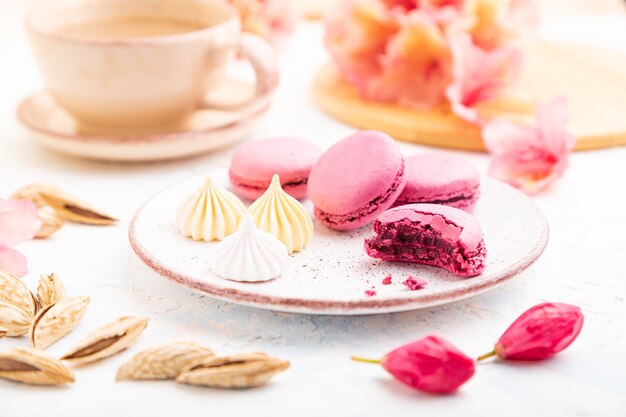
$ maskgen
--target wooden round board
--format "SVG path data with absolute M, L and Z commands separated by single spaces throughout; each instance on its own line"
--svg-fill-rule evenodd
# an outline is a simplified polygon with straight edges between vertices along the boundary
M 507 96 L 484 107 L 489 113 L 519 119 L 531 118 L 535 104 L 559 95 L 567 96 L 570 101 L 570 129 L 577 138 L 576 150 L 594 149 L 622 145 L 626 145 L 626 74 L 626 54 L 584 46 L 565 44 L 539 43 L 527 51 L 524 78 L 516 89 Z M 479 129 L 453 115 L 446 106 L 428 111 L 420 111 L 387 104 L 372 102 L 362 99 L 354 88 L 341 79 L 335 68 L 330 64 L 320 69 L 313 83 L 313 98 L 320 108 L 340 120 L 361 129 L 371 129 L 383 131 L 400 140 L 435 146 L 471 150 L 484 150 Z
M 210 252 L 219 242 L 194 241 L 179 235 L 174 222 L 180 202 L 195 191 L 206 176 L 210 176 L 219 184 L 225 187 L 229 186 L 227 169 L 220 169 L 186 179 L 164 190 L 152 198 L 136 213 L 129 230 L 130 245 L 142 261 L 163 277 L 187 288 L 219 299 L 260 308 L 298 313 L 351 315 L 384 313 L 418 309 L 452 302 L 484 292 L 514 277 L 531 265 L 541 254 L 548 240 L 548 226 L 544 216 L 528 197 L 508 185 L 489 179 L 483 179 L 481 196 L 473 213 L 481 224 L 488 253 L 486 267 L 481 275 L 471 278 L 459 278 L 440 268 L 414 264 L 385 262 L 367 257 L 363 248 L 363 239 L 372 235 L 371 225 L 347 232 L 337 232 L 327 228 L 314 219 L 314 234 L 311 242 L 304 251 L 292 254 L 287 269 L 279 278 L 267 282 L 251 283 L 229 281 L 212 274 L 208 262 Z M 427 280 L 427 287 L 411 292 L 401 283 L 409 274 Z M 392 274 L 392 284 L 383 286 L 382 281 L 388 274 Z M 313 208 L 309 200 L 302 202 L 311 213 Z M 367 296 L 367 290 L 377 291 L 375 296 Z

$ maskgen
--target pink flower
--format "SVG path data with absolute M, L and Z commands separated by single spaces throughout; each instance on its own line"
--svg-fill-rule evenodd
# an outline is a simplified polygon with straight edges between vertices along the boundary
M 472 377 L 475 371 L 474 361 L 441 337 L 435 336 L 429 336 L 419 340 L 400 347 L 387 354 L 381 361 L 381 366 L 397 379 L 407 385 L 418 390 L 433 393 L 450 393 L 455 391 L 464 383 Z
M 493 157 L 489 170 L 490 175 L 514 186 L 529 194 L 535 194 L 543 190 L 563 174 L 567 166 L 569 155 L 575 144 L 575 138 L 565 130 L 567 119 L 567 100 L 563 98 L 557 98 L 546 104 L 540 106 L 534 126 L 528 126 L 501 119 L 497 119 L 490 122 L 483 128 L 483 138 L 485 146 L 492 153 Z
M 524 35 L 532 31 L 538 24 L 538 10 L 533 0 L 467 0 L 465 7 L 465 13 L 467 21 L 466 30 L 472 37 L 475 44 L 484 49 L 492 49 L 498 47 L 520 35 Z
M 401 105 L 428 108 L 446 101 L 444 91 L 451 79 L 451 55 L 445 36 L 434 14 L 425 9 L 413 9 L 409 11 L 403 6 L 398 4 L 390 8 L 380 0 L 352 0 L 339 4 L 337 12 L 329 16 L 325 41 L 327 48 L 344 79 L 354 85 L 363 97 L 377 101 L 394 102 Z
M 325 45 L 343 77 L 357 88 L 362 94 L 366 92 L 367 83 L 370 78 L 378 75 L 381 71 L 379 57 L 383 55 L 388 41 L 398 29 L 398 25 L 393 19 L 389 10 L 378 0 L 351 0 L 338 3 L 334 12 L 327 15 L 326 24 Z
M 449 35 L 453 59 L 453 81 L 446 91 L 446 95 L 450 102 L 453 112 L 462 118 L 472 123 L 481 124 L 481 119 L 478 111 L 474 106 L 480 103 L 497 98 L 502 88 L 512 82 L 517 76 L 521 67 L 522 55 L 520 50 L 510 45 L 506 45 L 490 50 L 485 50 L 476 46 L 468 34 L 460 32 Z
M 479 120 L 473 105 L 495 98 L 501 88 L 514 78 L 520 63 L 520 50 L 511 43 L 515 36 L 524 31 L 519 29 L 531 23 L 532 0 L 344 0 L 328 18 L 326 25 L 326 46 L 342 77 L 356 88 L 361 96 L 370 100 L 395 103 L 402 106 L 429 109 L 450 101 L 458 114 L 471 121 Z
M 19 252 L 9 247 L 26 240 L 33 238 L 41 226 L 41 221 L 38 216 L 37 208 L 32 202 L 24 200 L 0 200 L 0 270 L 4 271 L 13 275 L 21 277 L 27 273 L 26 258 Z
M 280 44 L 293 30 L 295 23 L 295 12 L 292 7 L 289 0 L 228 0 L 235 8 L 239 13 L 244 31 L 256 34 L 266 39 L 275 45 Z
M 424 338 L 402 346 L 387 354 L 380 360 L 357 357 L 351 357 L 356 361 L 381 364 L 385 370 L 401 382 L 412 388 L 429 393 L 452 393 L 473 376 L 475 369 L 475 362 L 444 339 L 437 336 L 428 336 Z
M 379 73 L 368 81 L 362 90 L 362 94 L 366 97 L 381 101 L 393 102 L 409 107 L 430 108 L 445 102 L 445 89 L 451 80 L 452 57 L 447 41 L 437 22 L 430 13 L 420 10 L 415 10 L 398 21 L 401 25 L 398 31 L 387 44 L 384 52 L 379 58 Z
M 565 349 L 576 339 L 580 332 L 584 321 L 583 315 L 579 307 L 560 303 L 542 303 L 529 309 L 513 322 L 496 343 L 492 354 L 496 354 L 500 359 L 517 360 L 541 360 L 551 357 Z

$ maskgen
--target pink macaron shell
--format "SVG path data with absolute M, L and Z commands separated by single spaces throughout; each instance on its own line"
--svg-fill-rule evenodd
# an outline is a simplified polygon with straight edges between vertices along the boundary
M 462 210 L 448 206 L 436 204 L 412 204 L 394 208 L 385 212 L 376 218 L 373 227 L 376 234 L 372 237 L 365 240 L 365 250 L 369 256 L 389 261 L 413 262 L 441 267 L 448 270 L 456 275 L 467 277 L 478 275 L 484 270 L 486 253 L 481 227 L 477 220 L 470 214 Z M 438 235 L 444 241 L 448 243 L 450 252 L 440 252 L 438 256 L 430 255 L 431 251 L 436 253 L 440 246 L 427 247 L 429 255 L 425 258 L 406 250 L 412 247 L 410 243 L 410 237 L 401 229 L 407 226 Z
M 443 204 L 469 211 L 472 210 L 480 195 L 479 186 L 480 182 L 478 170 L 464 158 L 453 154 L 443 153 L 430 153 L 410 156 L 405 159 L 406 167 L 407 184 L 395 203 L 394 206 L 416 203 L 428 203 Z
M 229 174 L 233 191 L 241 197 L 253 200 L 261 196 L 269 186 L 273 175 L 279 175 L 281 184 L 286 192 L 296 198 L 304 198 L 307 194 L 307 183 L 310 170 L 323 152 L 319 147 L 307 141 L 294 138 L 274 138 L 249 142 L 237 147 L 231 159 Z
M 372 221 L 376 216 L 389 208 L 401 193 L 406 181 L 404 174 L 404 161 L 397 143 L 390 137 L 382 132 L 372 131 L 360 131 L 336 143 L 322 155 L 311 171 L 308 184 L 308 194 L 315 207 L 316 217 L 326 225 L 337 230 L 348 230 L 360 227 Z

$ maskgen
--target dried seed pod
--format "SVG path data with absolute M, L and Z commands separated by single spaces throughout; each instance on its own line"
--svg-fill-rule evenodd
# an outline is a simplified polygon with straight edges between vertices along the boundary
M 0 378 L 6 379 L 32 385 L 61 385 L 74 382 L 75 378 L 71 371 L 60 362 L 40 351 L 22 348 L 17 348 L 9 351 L 0 353 Z
M 176 382 L 194 385 L 199 385 L 222 388 L 232 388 L 237 389 L 257 387 L 266 383 L 275 375 L 289 368 L 289 362 L 270 357 L 264 353 L 257 352 L 246 354 L 240 354 L 222 357 L 217 357 L 199 362 L 188 367 L 176 378 Z
M 12 199 L 19 199 L 32 201 L 36 206 L 40 207 L 47 205 L 40 195 L 40 189 L 47 187 L 48 186 L 41 184 L 37 183 L 33 183 L 20 188 L 21 189 L 16 190 L 10 197 Z
M 58 303 L 60 301 L 66 296 L 66 291 L 63 282 L 53 273 L 49 274 L 41 274 L 37 290 L 37 299 L 41 307 L 44 308 L 52 304 Z
M 75 197 L 68 194 L 53 186 L 44 184 L 31 184 L 18 190 L 13 194 L 13 198 L 27 199 L 34 202 L 37 206 L 48 206 L 52 208 L 58 216 L 67 221 L 93 225 L 109 225 L 118 221 L 116 219 L 92 208 Z
M 116 378 L 118 381 L 125 380 L 144 380 L 173 379 L 177 377 L 183 369 L 195 363 L 209 359 L 215 356 L 213 352 L 209 349 L 192 342 L 174 342 L 165 345 L 143 351 L 135 355 L 127 362 L 122 365 L 118 370 Z
M 122 317 L 115 321 L 99 328 L 81 342 L 60 359 L 82 364 L 94 362 L 113 355 L 129 347 L 143 331 L 147 326 L 149 319 L 141 317 Z
M 3 302 L 14 305 L 24 310 L 26 313 L 31 315 L 31 319 L 36 313 L 37 308 L 36 301 L 33 295 L 23 282 L 22 280 L 8 273 L 0 271 L 0 302 Z
M 63 299 L 55 304 L 51 304 L 41 310 L 37 315 L 33 321 L 29 331 L 31 346 L 37 349 L 44 349 L 62 338 L 71 332 L 79 324 L 87 310 L 90 300 L 89 296 L 77 296 Z
M 22 308 L 16 305 L 0 301 L 0 325 L 5 331 L 5 335 L 11 337 L 21 336 L 22 335 L 28 333 L 31 323 L 33 319 L 33 315 Z
M 35 238 L 44 239 L 49 237 L 60 229 L 61 229 L 64 224 L 64 220 L 56 214 L 56 213 L 52 208 L 48 207 L 41 207 L 38 211 L 38 215 L 42 222 L 42 224 L 38 232 L 36 233 Z

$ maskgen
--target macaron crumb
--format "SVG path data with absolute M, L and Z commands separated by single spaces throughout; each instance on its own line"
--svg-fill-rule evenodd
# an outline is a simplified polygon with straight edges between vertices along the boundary
M 402 284 L 404 285 L 411 291 L 413 291 L 418 290 L 423 288 L 427 285 L 427 281 L 423 280 L 424 279 L 417 278 L 411 275 L 410 274 Z
M 382 285 L 390 285 L 392 282 L 392 276 L 393 275 L 389 274 L 382 280 Z
M 370 297 L 376 296 L 377 294 L 378 293 L 374 290 L 370 289 L 364 291 L 365 296 Z

